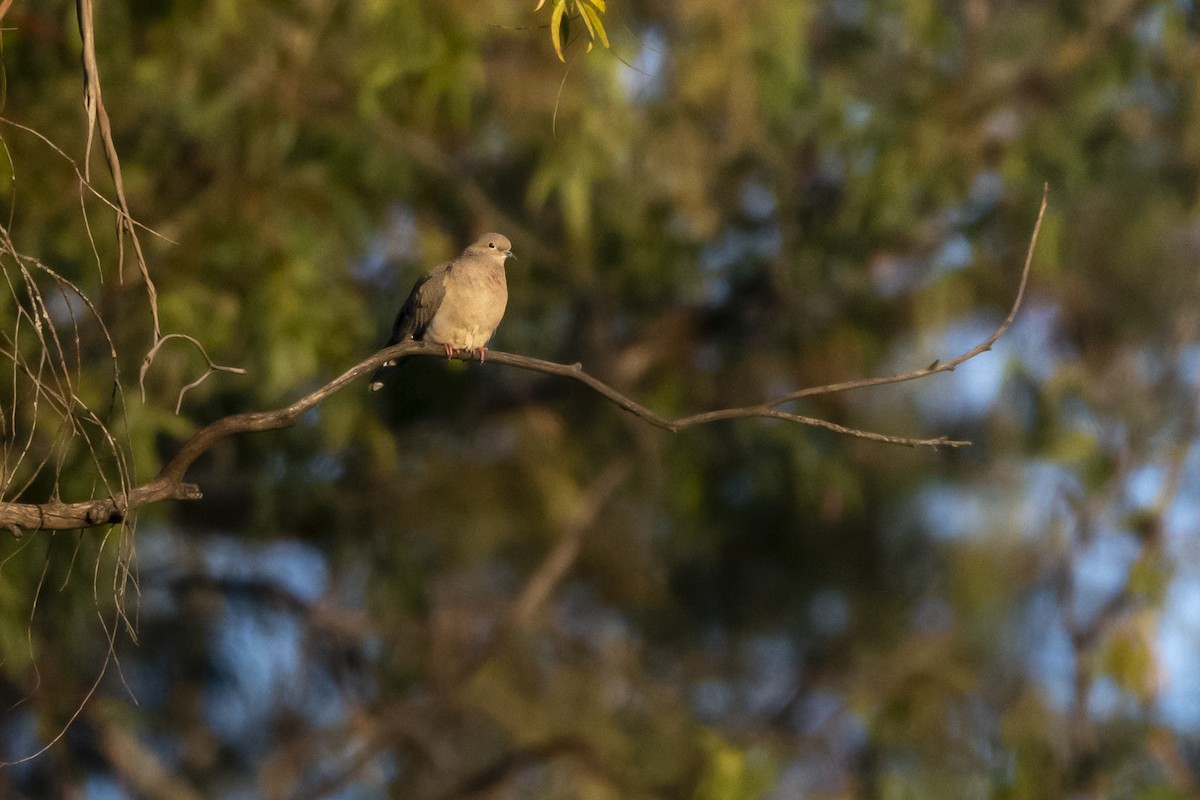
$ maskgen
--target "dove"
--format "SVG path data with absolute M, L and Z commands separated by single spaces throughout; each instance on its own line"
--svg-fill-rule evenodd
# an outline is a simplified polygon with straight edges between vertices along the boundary
M 486 346 L 502 319 L 508 299 L 504 262 L 514 257 L 509 239 L 499 233 L 487 233 L 465 249 L 457 258 L 434 267 L 419 278 L 395 319 L 391 335 L 385 347 L 408 340 L 427 341 L 442 345 L 449 359 L 457 349 L 476 352 L 482 362 L 486 359 Z M 372 376 L 369 389 L 376 391 L 383 387 L 381 376 L 395 361 L 384 363 Z

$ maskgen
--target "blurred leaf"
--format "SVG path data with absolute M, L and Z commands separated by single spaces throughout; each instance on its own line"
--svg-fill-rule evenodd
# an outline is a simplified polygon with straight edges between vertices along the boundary
M 1158 664 L 1153 645 L 1153 639 L 1157 625 L 1156 615 L 1146 612 L 1140 612 L 1126 618 L 1110 633 L 1101 656 L 1101 671 L 1109 676 L 1122 688 L 1130 692 L 1141 701 L 1150 701 L 1159 688 Z
M 695 795 L 698 800 L 758 800 L 769 790 L 774 780 L 774 766 L 765 752 L 754 748 L 744 750 L 730 744 L 713 732 L 707 735 L 707 761 Z

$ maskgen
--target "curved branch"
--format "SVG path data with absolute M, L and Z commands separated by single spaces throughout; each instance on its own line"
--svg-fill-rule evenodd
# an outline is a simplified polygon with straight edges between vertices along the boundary
M 200 488 L 183 480 L 197 458 L 223 439 L 236 434 L 273 430 L 292 426 L 306 412 L 387 361 L 414 356 L 446 357 L 443 347 L 431 343 L 408 341 L 383 349 L 355 365 L 330 382 L 281 409 L 230 415 L 212 423 L 193 434 L 153 480 L 118 496 L 75 503 L 51 502 L 37 504 L 0 502 L 0 527 L 13 531 L 77 529 L 122 522 L 131 510 L 162 500 L 201 498 Z M 515 354 L 487 351 L 487 361 L 575 380 L 650 424 L 672 432 L 720 420 L 751 418 L 777 419 L 821 428 L 867 440 L 908 446 L 957 447 L 971 443 L 942 436 L 930 439 L 909 438 L 856 429 L 820 419 L 778 410 L 777 406 L 797 399 L 914 380 L 949 371 L 990 349 L 1011 326 L 1024 297 L 1038 235 L 1046 207 L 1045 189 L 1035 225 L 1031 236 L 1016 295 L 1008 314 L 991 336 L 959 356 L 910 372 L 808 388 L 771 398 L 758 405 L 715 410 L 672 419 L 658 414 L 584 371 L 581 364 L 561 364 Z M 463 360 L 476 360 L 479 356 L 470 351 L 458 351 L 454 357 Z

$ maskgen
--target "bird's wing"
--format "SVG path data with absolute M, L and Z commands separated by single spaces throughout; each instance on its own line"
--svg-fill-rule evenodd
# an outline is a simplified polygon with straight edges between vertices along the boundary
M 420 339 L 439 308 L 445 295 L 445 283 L 449 268 L 453 262 L 448 262 L 434 268 L 418 279 L 409 296 L 396 317 L 388 346 L 401 342 L 409 338 Z

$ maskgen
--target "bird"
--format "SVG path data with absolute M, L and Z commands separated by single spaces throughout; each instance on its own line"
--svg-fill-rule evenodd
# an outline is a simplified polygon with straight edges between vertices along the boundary
M 408 340 L 427 341 L 442 345 L 449 359 L 456 350 L 468 350 L 478 354 L 481 362 L 486 359 L 486 346 L 499 324 L 506 308 L 508 294 L 505 273 L 505 261 L 515 257 L 509 239 L 501 234 L 492 232 L 485 234 L 465 249 L 459 257 L 430 269 L 417 280 L 396 318 L 386 347 Z M 391 360 L 380 366 L 372 376 L 369 387 L 372 392 L 383 387 L 382 373 L 397 362 Z

